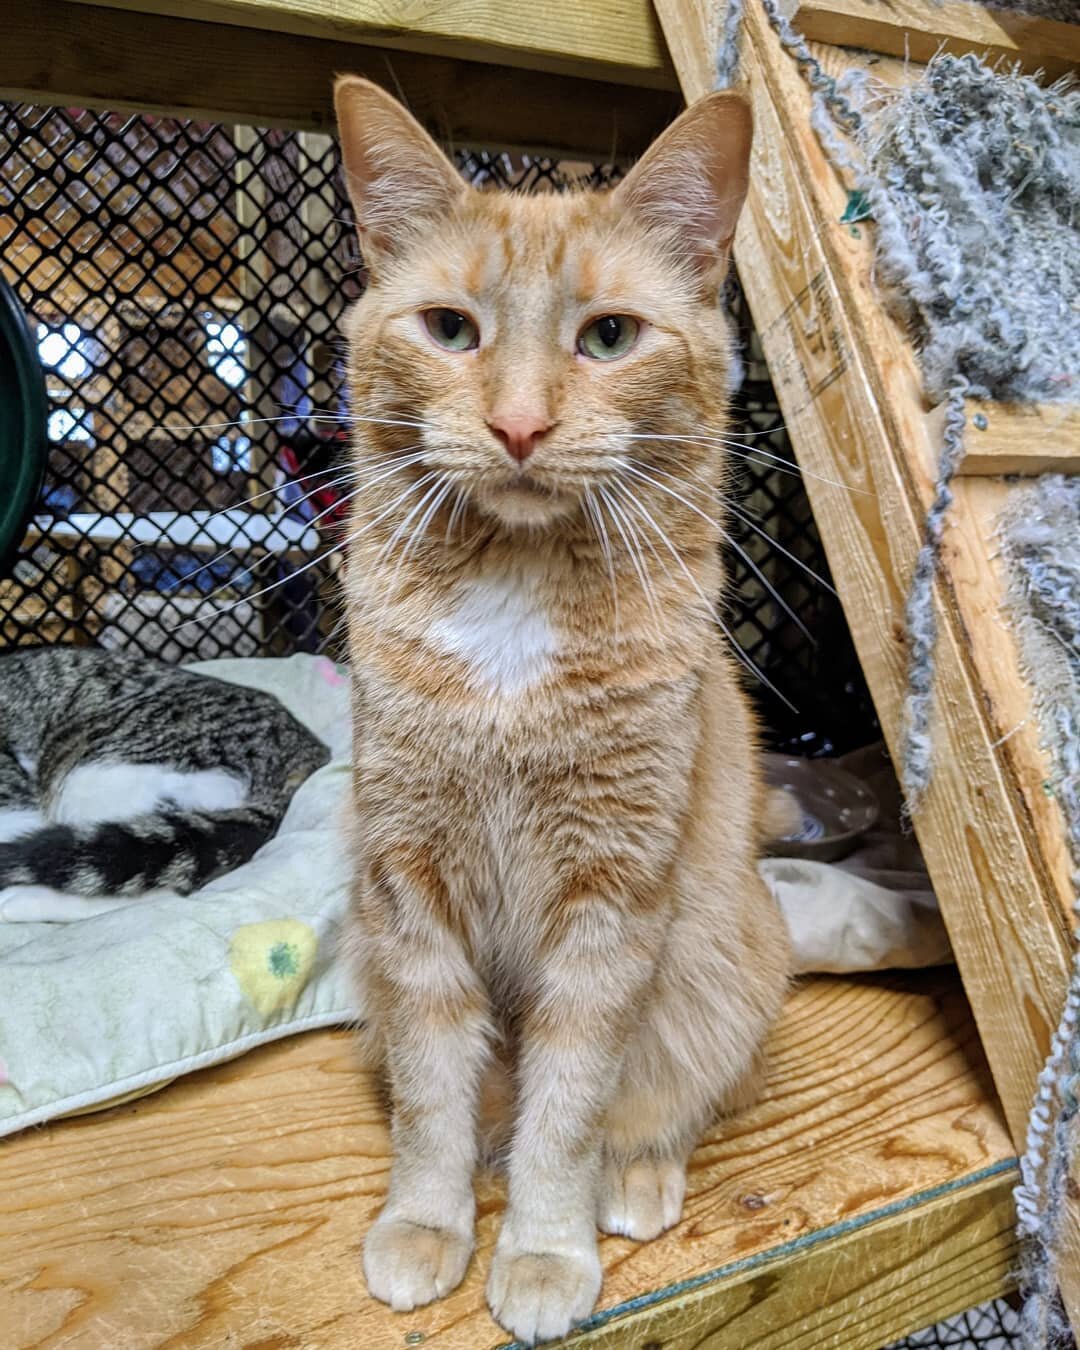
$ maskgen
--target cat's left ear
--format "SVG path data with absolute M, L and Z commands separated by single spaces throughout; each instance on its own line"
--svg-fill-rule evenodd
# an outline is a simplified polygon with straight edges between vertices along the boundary
M 356 76 L 341 76 L 335 81 L 334 96 L 348 194 L 354 210 L 364 261 L 377 272 L 380 260 L 399 252 L 409 239 L 444 216 L 467 189 L 459 173 L 416 119 L 393 97 L 374 83 Z
M 753 121 L 748 103 L 739 95 L 717 91 L 693 104 L 658 138 L 615 191 L 615 199 L 663 234 L 700 269 L 709 284 L 719 280 L 726 269 L 738 218 L 747 192 Z

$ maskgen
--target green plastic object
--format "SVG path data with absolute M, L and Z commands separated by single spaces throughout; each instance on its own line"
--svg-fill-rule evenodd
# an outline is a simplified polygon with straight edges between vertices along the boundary
M 42 489 L 48 450 L 48 408 L 44 374 L 33 336 L 11 289 L 0 276 L 0 576 L 4 575 L 18 546 L 25 534 L 26 526 Z

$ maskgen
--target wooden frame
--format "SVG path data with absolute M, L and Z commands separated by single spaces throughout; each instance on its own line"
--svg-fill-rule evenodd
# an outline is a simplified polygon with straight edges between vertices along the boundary
M 736 239 L 736 260 L 864 670 L 888 743 L 898 753 L 906 691 L 904 607 L 936 474 L 936 449 L 913 348 L 878 296 L 872 280 L 872 239 L 865 225 L 855 231 L 840 223 L 848 193 L 810 126 L 810 92 L 758 4 L 745 10 L 741 70 L 755 110 L 757 137 L 750 195 Z M 957 483 L 937 600 L 940 615 L 933 720 L 935 776 L 914 822 L 1017 1147 L 1022 1149 L 1036 1081 L 1063 1006 L 1070 960 L 1073 893 L 1064 820 L 1044 788 L 1049 773 L 1012 636 L 1000 620 L 1003 590 L 994 532 L 1009 489 L 1002 479 L 970 477 Z M 655 0 L 688 101 L 712 88 L 717 16 L 709 0 Z M 1069 1199 L 1062 1272 L 1071 1318 L 1080 1326 L 1080 1202 Z M 827 47 L 815 52 L 834 74 L 857 60 Z
M 962 0 L 808 0 L 795 0 L 794 20 L 800 32 L 810 40 L 844 47 L 859 48 L 924 63 L 941 48 L 959 54 L 972 53 L 989 61 L 1017 65 L 1028 73 L 1042 72 L 1054 79 L 1080 68 L 1080 26 Z
M 965 455 L 958 471 L 963 476 L 1029 475 L 1049 472 L 1080 473 L 1080 407 L 1074 405 L 994 404 L 971 400 L 966 403 Z M 944 413 L 939 407 L 930 414 L 929 431 L 933 443 L 939 443 Z
M 503 0 L 443 0 L 437 5 L 402 4 L 399 0 L 74 0 L 145 15 L 196 20 L 217 25 L 361 44 L 386 49 L 603 80 L 623 85 L 675 90 L 679 87 L 654 10 L 640 0 L 546 0 L 542 6 L 508 4 Z
M 1060 811 L 1043 790 L 1047 770 L 1011 638 L 999 621 L 1002 586 L 991 533 L 1009 489 L 996 474 L 1075 466 L 1076 413 L 1066 414 L 1064 453 L 1041 445 L 1032 428 L 1059 444 L 1045 410 L 971 409 L 985 419 L 956 492 L 941 581 L 934 784 L 916 821 L 1012 1139 L 1008 1139 L 965 1017 L 944 1020 L 932 976 L 897 979 L 835 1099 L 836 1116 L 782 1137 L 790 1158 L 829 1168 L 851 1111 L 895 1112 L 896 1128 L 869 1169 L 838 1178 L 828 1207 L 799 1219 L 800 1180 L 788 1173 L 777 1191 L 724 1192 L 723 1177 L 779 1177 L 760 1157 L 777 1099 L 797 1099 L 843 1039 L 830 1014 L 868 982 L 815 981 L 804 987 L 780 1034 L 781 1045 L 804 1007 L 805 1065 L 775 1088 L 746 1128 L 759 1131 L 741 1153 L 715 1138 L 696 1156 L 689 1221 L 649 1248 L 605 1243 L 616 1301 L 574 1344 L 615 1347 L 644 1334 L 670 1348 L 865 1350 L 1006 1288 L 1012 1263 L 1011 1154 L 1021 1146 L 1034 1083 L 1061 1006 L 1070 952 L 1071 880 Z M 0 1318 L 32 1347 L 73 1326 L 107 1328 L 125 1320 L 174 1339 L 207 1331 L 215 1344 L 246 1330 L 313 1345 L 397 1344 L 404 1325 L 363 1297 L 350 1246 L 382 1193 L 387 1147 L 370 1084 L 356 1075 L 340 1036 L 317 1033 L 187 1080 L 146 1105 L 119 1106 L 96 1121 L 53 1125 L 10 1146 L 0 1165 L 12 1221 L 0 1252 L 16 1274 Z M 647 0 L 555 1 L 540 14 L 500 0 L 457 1 L 406 20 L 389 0 L 18 0 L 0 47 L 0 92 L 41 101 L 87 103 L 313 129 L 330 126 L 329 75 L 355 69 L 403 93 L 436 134 L 460 144 L 526 147 L 580 159 L 638 154 L 675 110 L 670 71 Z M 870 229 L 840 224 L 847 193 L 810 129 L 808 92 L 754 0 L 747 0 L 742 57 L 757 120 L 756 172 L 735 252 L 865 671 L 890 744 L 897 745 L 905 685 L 903 606 L 932 486 L 937 433 L 909 342 L 879 303 L 872 283 Z M 947 2 L 924 27 L 924 0 L 898 0 L 875 31 L 835 25 L 867 14 L 867 0 L 803 0 L 801 23 L 842 43 L 857 34 L 887 53 L 915 30 L 937 41 L 956 7 Z M 656 0 L 666 42 L 687 99 L 711 88 L 719 17 L 712 0 Z M 442 1350 L 496 1344 L 475 1270 L 461 1292 L 409 1325 Z M 924 1185 L 914 1171 L 885 1207 L 874 1203 L 874 1177 L 913 1156 L 945 1160 L 947 1180 Z M 1070 1201 L 1064 1287 L 1074 1321 L 1080 1326 L 1080 1216 Z M 923 1058 L 946 1057 L 950 1071 L 908 1081 L 891 1055 L 916 1042 Z M 268 1256 L 298 1253 L 306 1284 L 275 1281 Z M 24 1213 L 51 1218 L 64 1246 L 14 1226 Z M 753 1212 L 766 1211 L 752 1237 L 730 1218 L 732 1204 Z M 1009 38 L 1025 61 L 1042 60 L 1039 46 L 1013 26 Z M 112 1229 L 105 1198 L 122 1185 L 123 1232 Z M 821 47 L 821 61 L 836 74 L 861 59 Z M 484 1243 L 489 1245 L 498 1201 L 490 1191 L 482 1199 Z M 153 1236 L 163 1227 L 189 1252 L 190 1269 Z M 965 6 L 981 49 L 985 10 Z M 252 1162 L 229 1140 L 253 1129 Z M 801 1246 L 784 1233 L 786 1221 L 807 1225 Z M 898 81 L 906 71 L 888 60 L 876 66 Z M 699 1248 L 723 1230 L 728 1247 Z M 358 1220 L 346 1233 L 337 1205 Z
M 620 86 L 585 76 L 563 75 L 341 41 L 84 4 L 69 0 L 19 0 L 7 8 L 0 54 L 0 97 L 43 103 L 122 108 L 222 121 L 321 130 L 333 128 L 332 76 L 345 71 L 365 75 L 404 97 L 437 137 L 452 144 L 501 148 L 521 147 L 569 158 L 622 159 L 639 155 L 679 107 L 678 93 L 660 88 Z

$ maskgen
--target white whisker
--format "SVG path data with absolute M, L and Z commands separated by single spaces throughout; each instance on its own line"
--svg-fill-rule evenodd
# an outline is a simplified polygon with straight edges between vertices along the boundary
M 399 559 L 398 568 L 407 560 L 416 544 L 426 534 L 427 529 L 438 510 L 454 487 L 453 481 L 444 477 L 441 485 L 441 489 L 434 498 L 415 528 Z
M 620 614 L 618 596 L 618 587 L 610 541 L 601 512 L 593 496 L 590 488 L 586 487 L 584 498 L 588 514 L 604 556 L 610 580 L 613 604 L 615 634 L 617 638 L 620 630 Z
M 719 529 L 726 543 L 737 552 L 770 596 L 788 616 L 811 643 L 816 646 L 816 641 L 800 618 L 775 588 L 754 560 L 722 525 L 678 493 L 658 482 L 652 480 L 654 486 L 675 497 L 707 521 Z M 656 469 L 661 473 L 684 486 L 680 480 L 662 470 Z M 639 471 L 637 476 L 648 479 L 648 475 Z
M 316 527 L 319 521 L 354 499 L 363 491 L 423 458 L 425 451 L 414 454 L 404 454 L 394 457 L 392 469 L 385 469 L 386 461 L 381 461 L 377 467 L 385 470 L 359 483 L 357 487 L 304 523 L 309 527 Z M 320 491 L 328 490 L 332 487 L 355 480 L 359 475 L 353 470 L 330 483 L 318 486 L 290 505 L 288 509 L 293 509 Z M 225 558 L 236 552 L 238 546 L 234 545 L 223 552 L 216 554 L 205 564 L 181 579 L 181 584 L 198 575 L 216 562 Z M 226 508 L 213 514 L 207 519 L 213 519 L 234 508 Z M 215 595 L 230 584 L 226 582 L 217 592 L 212 592 L 208 599 L 213 599 Z M 232 578 L 231 583 L 235 585 L 236 578 Z
M 188 433 L 213 430 L 224 430 L 297 421 L 333 424 L 337 425 L 363 423 L 431 430 L 430 422 L 409 419 L 375 417 L 356 414 L 334 415 L 284 413 L 271 417 L 243 418 L 234 420 L 199 424 L 163 424 L 149 428 L 151 432 L 159 431 Z
M 171 631 L 177 631 L 188 626 L 227 614 L 243 603 L 249 603 L 308 571 L 334 554 L 345 549 L 397 508 L 405 498 L 433 475 L 429 474 L 409 485 L 399 494 L 397 498 L 363 526 L 318 556 L 292 572 L 251 595 L 243 595 L 231 604 L 218 609 L 207 615 L 196 615 L 176 626 Z
M 641 505 L 622 480 L 614 480 L 613 485 L 621 491 L 628 502 L 643 511 L 643 517 L 650 523 L 680 569 L 704 604 L 711 619 L 715 622 L 730 644 L 738 660 L 792 711 L 797 712 L 796 708 L 767 677 L 748 654 L 740 647 L 733 634 L 718 612 L 716 604 L 709 598 L 696 578 L 692 574 L 666 533 Z
M 456 524 L 463 515 L 467 504 L 467 492 L 464 484 L 458 484 L 455 500 L 447 524 L 445 540 L 448 546 L 451 543 Z
M 436 480 L 432 486 L 396 526 L 376 557 L 371 567 L 372 574 L 376 573 L 407 529 L 410 523 L 419 511 L 422 510 L 431 493 L 438 485 L 441 474 L 435 470 L 430 470 L 418 479 L 416 486 L 431 484 L 432 480 Z
M 659 633 L 663 633 L 654 590 L 650 583 L 640 555 L 640 548 L 636 548 L 631 540 L 631 534 L 637 537 L 632 524 L 609 494 L 604 486 L 600 485 L 598 489 L 601 499 L 607 506 L 632 562 L 645 598 L 657 627 Z
M 743 510 L 734 504 L 729 503 L 729 509 L 752 530 L 768 542 L 770 547 L 776 549 L 807 574 L 824 589 L 838 599 L 838 593 L 834 587 L 805 562 L 770 535 L 761 527 Z
M 801 478 L 811 478 L 837 488 L 863 495 L 874 496 L 874 492 L 835 480 L 802 468 L 794 461 L 755 447 L 745 447 L 724 437 L 700 433 L 689 435 L 650 433 L 635 434 L 621 433 L 620 439 L 636 441 L 676 442 L 701 445 L 720 445 L 736 457 L 753 462 L 755 456 L 765 460 L 779 471 Z
M 418 513 L 425 511 L 422 519 L 413 530 L 398 559 L 388 586 L 384 587 L 384 597 L 380 620 L 392 598 L 396 593 L 398 578 L 409 551 L 420 534 L 425 522 L 429 519 L 429 512 L 423 510 L 435 497 L 436 507 L 449 486 L 443 474 L 438 471 L 431 471 L 419 481 L 431 483 L 428 489 L 398 525 L 380 551 L 371 567 L 371 574 L 376 574 L 384 561 L 388 560 L 398 540 L 404 537 L 410 523 Z
M 810 635 L 795 614 L 775 591 L 746 553 L 732 538 L 719 522 L 681 494 L 642 471 L 639 461 L 627 459 L 624 466 L 628 471 L 678 500 L 720 531 L 726 541 L 737 549 L 773 596 L 808 637 Z M 834 588 L 803 561 L 799 559 L 754 522 L 751 518 L 731 502 L 725 501 L 727 508 L 753 530 L 806 572 L 822 587 L 836 595 Z M 682 486 L 688 486 L 681 480 L 664 470 L 655 469 Z

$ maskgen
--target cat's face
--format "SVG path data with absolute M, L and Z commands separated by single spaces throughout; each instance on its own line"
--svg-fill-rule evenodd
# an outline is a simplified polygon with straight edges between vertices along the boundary
M 750 127 L 744 104 L 730 97 L 707 100 L 678 121 L 614 193 L 525 196 L 469 190 L 422 130 L 387 95 L 362 80 L 339 83 L 338 104 L 347 174 L 373 282 L 349 319 L 352 379 L 357 416 L 388 420 L 358 423 L 360 453 L 419 455 L 407 468 L 421 483 L 415 502 L 447 485 L 446 503 L 461 499 L 508 527 L 543 528 L 599 511 L 618 529 L 628 490 L 667 516 L 669 505 L 638 474 L 690 480 L 716 468 L 719 448 L 701 435 L 721 426 L 727 391 L 728 334 L 716 297 L 745 184 Z

